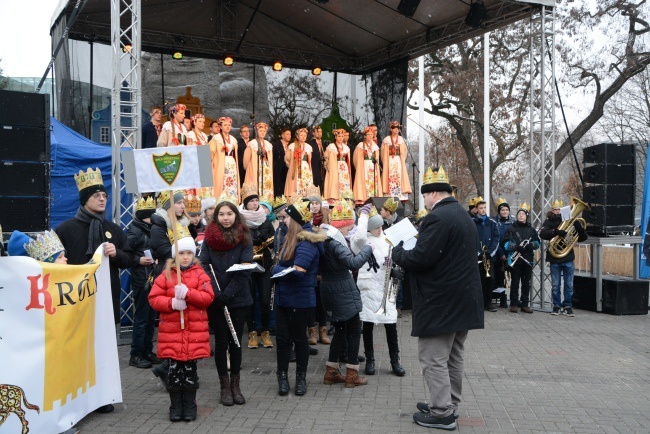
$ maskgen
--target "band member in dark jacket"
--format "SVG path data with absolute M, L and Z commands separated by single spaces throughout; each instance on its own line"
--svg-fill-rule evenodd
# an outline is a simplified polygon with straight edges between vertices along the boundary
M 430 168 L 425 175 L 421 189 L 426 207 L 432 211 L 423 219 L 416 245 L 412 250 L 405 250 L 400 244 L 392 249 L 392 260 L 404 269 L 410 278 L 413 304 L 412 336 L 418 337 L 418 348 L 419 358 L 430 394 L 430 404 L 418 403 L 417 408 L 421 411 L 413 416 L 416 423 L 424 426 L 453 430 L 456 426 L 455 415 L 461 398 L 464 356 L 464 345 L 469 330 L 484 328 L 482 292 L 475 251 L 469 247 L 478 245 L 478 237 L 474 222 L 468 217 L 465 209 L 450 195 L 452 188 L 442 167 L 435 171 Z
M 483 292 L 484 309 L 492 312 L 496 312 L 496 307 L 491 303 L 492 293 L 494 286 L 494 265 L 499 244 L 499 233 L 497 223 L 487 215 L 487 206 L 485 200 L 479 197 L 476 203 L 477 213 L 474 219 L 479 238 L 478 249 L 478 260 L 481 261 L 478 265 L 479 271 L 481 275 L 481 280 Z
M 528 221 L 528 217 L 530 209 L 529 204 L 523 203 L 517 213 L 517 220 L 508 229 L 502 241 L 502 247 L 503 251 L 508 252 L 508 263 L 511 268 L 510 312 L 516 313 L 519 306 L 524 313 L 533 313 L 529 303 L 531 286 L 532 272 L 534 264 L 534 251 L 540 248 L 540 240 L 536 230 L 531 225 Z M 518 293 L 520 282 L 522 287 L 521 298 L 518 303 Z
M 496 221 L 499 232 L 499 247 L 497 250 L 495 265 L 494 288 L 506 288 L 506 280 L 507 252 L 504 251 L 502 247 L 504 238 L 507 231 L 516 220 L 510 215 L 510 205 L 502 198 L 497 199 L 497 214 L 494 219 Z M 508 296 L 505 291 L 500 294 L 500 307 L 508 307 L 507 300 Z
M 329 141 L 322 140 L 322 130 L 319 124 L 312 128 L 312 134 L 313 136 L 309 143 L 312 147 L 312 159 L 311 157 L 313 180 L 313 184 L 319 188 L 321 197 L 323 194 L 324 183 L 325 175 L 325 159 L 324 154 L 325 150 L 329 144 Z
M 574 268 L 574 263 L 575 255 L 572 247 L 567 255 L 561 258 L 557 258 L 547 249 L 546 261 L 550 263 L 552 290 L 553 309 L 551 315 L 557 315 L 563 313 L 569 317 L 573 317 L 572 303 Z M 547 219 L 544 221 L 540 230 L 540 238 L 546 240 L 552 240 L 555 236 L 564 237 L 567 235 L 567 231 L 563 230 L 558 227 L 562 224 L 561 209 L 564 205 L 564 202 L 560 200 L 555 200 L 552 205 L 552 209 L 547 215 Z M 588 237 L 585 229 L 579 222 L 574 221 L 573 225 L 578 235 L 578 242 L 585 241 Z M 561 285 L 562 274 L 564 277 L 564 300 L 562 300 Z

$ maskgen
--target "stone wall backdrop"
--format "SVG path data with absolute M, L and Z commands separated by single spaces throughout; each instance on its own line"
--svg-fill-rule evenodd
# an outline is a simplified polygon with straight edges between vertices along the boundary
M 221 116 L 227 116 L 233 118 L 233 130 L 237 131 L 242 124 L 252 124 L 251 115 L 255 113 L 255 121 L 264 121 L 268 123 L 268 89 L 263 66 L 258 65 L 254 68 L 249 64 L 236 63 L 231 67 L 226 67 L 221 60 L 193 58 L 185 58 L 181 60 L 174 60 L 170 55 L 164 55 L 164 66 L 165 100 L 171 104 L 179 96 L 186 95 L 186 86 L 192 86 L 192 96 L 200 98 L 206 116 L 217 119 Z M 143 109 L 148 111 L 151 106 L 162 104 L 161 74 L 160 54 L 142 53 L 142 99 Z M 255 69 L 255 110 L 253 110 L 253 69 Z

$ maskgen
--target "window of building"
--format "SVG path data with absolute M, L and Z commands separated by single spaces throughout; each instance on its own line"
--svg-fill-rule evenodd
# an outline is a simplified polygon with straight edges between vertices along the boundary
M 110 143 L 110 128 L 106 126 L 102 127 L 100 127 L 100 143 Z

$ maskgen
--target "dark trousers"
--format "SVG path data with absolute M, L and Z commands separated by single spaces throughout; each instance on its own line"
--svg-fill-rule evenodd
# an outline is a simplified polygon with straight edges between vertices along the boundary
M 497 258 L 494 264 L 494 282 L 493 289 L 502 288 L 506 288 L 506 272 L 507 260 L 503 260 Z M 499 294 L 492 294 L 492 298 L 498 297 L 504 306 L 507 301 L 507 294 L 504 292 Z
M 131 288 L 135 312 L 133 320 L 133 324 L 131 350 L 130 357 L 151 353 L 153 349 L 153 340 L 155 324 L 157 313 L 150 305 L 148 299 L 149 291 L 145 291 L 144 286 L 136 286 L 132 285 Z
M 529 306 L 532 272 L 532 267 L 522 260 L 518 260 L 513 266 L 511 270 L 510 306 L 518 306 L 517 302 L 518 298 L 520 282 L 521 280 L 521 298 L 519 304 L 520 307 L 524 307 Z
M 230 355 L 231 375 L 239 375 L 241 366 L 242 354 L 241 347 L 237 347 L 232 336 L 224 314 L 223 308 L 218 306 L 214 303 L 207 308 L 209 322 L 210 326 L 214 332 L 215 344 L 215 349 L 214 353 L 216 368 L 220 377 L 228 375 L 227 362 L 227 351 Z M 239 308 L 229 308 L 229 313 L 239 341 L 241 346 L 243 329 L 248 311 L 248 307 L 243 307 Z
M 198 389 L 199 387 L 197 367 L 197 360 L 184 361 L 180 361 L 172 359 L 169 359 L 168 378 L 169 390 L 175 391 L 185 389 Z
M 389 352 L 391 359 L 399 354 L 399 349 L 397 329 L 396 324 L 392 323 L 393 324 L 384 324 Z M 374 358 L 374 351 L 373 332 L 375 324 L 371 322 L 363 322 L 363 339 L 366 358 Z
M 491 303 L 492 292 L 494 288 L 494 264 L 492 261 L 488 261 L 489 267 L 489 273 L 490 277 L 487 278 L 485 268 L 483 262 L 479 263 L 478 265 L 481 278 L 482 289 L 484 305 L 486 307 L 490 305 Z
M 320 292 L 320 282 L 318 282 L 315 288 L 316 300 L 316 307 L 311 309 L 309 316 L 308 327 L 316 327 L 316 322 L 321 327 L 326 327 L 327 324 L 326 313 L 321 301 Z
M 247 318 L 247 324 L 248 332 L 255 331 L 269 331 L 270 315 L 270 299 L 271 291 L 270 272 L 266 271 L 265 273 L 252 273 L 250 289 L 254 304 L 249 307 Z M 254 315 L 256 307 L 260 308 L 261 316 L 261 330 L 258 330 L 254 323 L 255 315 Z
M 288 369 L 292 347 L 292 342 L 295 346 L 296 362 L 296 370 L 304 372 L 307 370 L 309 355 L 309 347 L 306 332 L 309 314 L 312 308 L 292 308 L 279 306 L 275 308 L 276 312 L 276 326 L 277 368 L 278 372 L 288 371 Z
M 347 344 L 347 360 L 350 365 L 359 365 L 358 357 L 361 334 L 361 321 L 358 313 L 347 321 L 333 322 L 335 329 L 335 333 L 331 341 L 328 362 L 338 363 L 342 346 L 345 341 Z

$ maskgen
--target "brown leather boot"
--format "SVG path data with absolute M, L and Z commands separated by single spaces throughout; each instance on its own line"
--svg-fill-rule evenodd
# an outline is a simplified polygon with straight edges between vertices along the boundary
M 345 385 L 346 388 L 350 388 L 358 386 L 362 386 L 367 384 L 367 379 L 358 375 L 359 365 L 352 365 L 346 364 L 346 368 Z
M 332 366 L 330 363 L 332 362 L 327 362 L 327 364 L 323 383 L 327 385 L 338 383 L 345 383 L 345 378 L 341 374 L 339 370 L 338 366 Z M 338 365 L 336 362 L 334 365 Z
M 246 401 L 241 392 L 240 387 L 240 375 L 231 375 L 230 382 L 231 390 L 232 394 L 232 398 L 235 404 L 239 405 L 243 405 Z
M 325 326 L 321 326 L 319 330 L 320 331 L 319 335 L 320 341 L 323 344 L 328 345 L 332 342 L 328 336 L 327 331 L 327 327 Z
M 317 343 L 317 338 L 316 327 L 309 327 L 308 330 L 308 341 L 309 345 L 316 345 Z
M 220 377 L 220 384 L 221 388 L 220 399 L 220 403 L 225 406 L 231 406 L 234 404 L 232 392 L 230 382 L 229 376 L 225 375 Z

